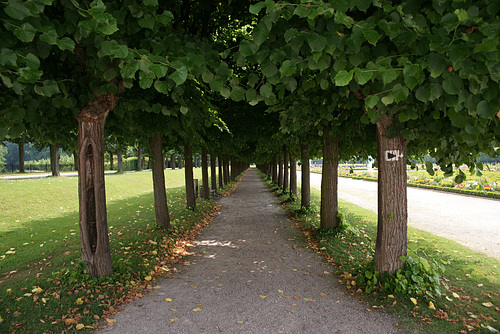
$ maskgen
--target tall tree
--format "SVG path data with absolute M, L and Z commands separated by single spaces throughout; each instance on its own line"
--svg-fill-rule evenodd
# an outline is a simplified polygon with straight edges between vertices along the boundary
M 170 219 L 165 188 L 164 162 L 163 161 L 163 139 L 161 134 L 157 133 L 151 139 L 151 149 L 153 156 L 153 162 L 152 171 L 154 195 L 156 223 L 160 226 L 166 228 L 170 228 Z
M 188 209 L 194 210 L 196 207 L 196 201 L 194 185 L 193 176 L 193 165 L 192 148 L 187 145 L 184 147 L 185 169 L 185 176 L 186 198 L 186 204 Z

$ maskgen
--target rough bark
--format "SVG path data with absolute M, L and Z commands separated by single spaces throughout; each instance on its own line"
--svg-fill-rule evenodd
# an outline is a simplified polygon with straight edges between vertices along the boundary
M 79 181 L 79 207 L 80 233 L 82 260 L 87 262 L 87 270 L 91 276 L 107 276 L 113 274 L 108 234 L 105 190 L 104 171 L 104 126 L 107 115 L 116 105 L 117 95 L 107 94 L 105 95 L 97 95 L 95 99 L 88 102 L 77 117 L 78 123 Z
M 203 185 L 201 194 L 201 198 L 208 199 L 210 198 L 210 188 L 209 184 L 208 167 L 208 154 L 207 149 L 203 147 L 202 150 L 202 155 L 201 159 L 202 165 L 202 183 Z
M 137 171 L 141 171 L 143 170 L 142 155 L 142 147 L 139 143 L 137 151 Z
M 224 157 L 224 185 L 227 185 L 229 182 L 229 177 L 230 179 L 229 172 L 229 159 L 227 154 L 225 154 Z
M 165 180 L 163 156 L 163 139 L 160 133 L 156 133 L 154 137 L 151 138 L 151 151 L 153 156 L 152 169 L 153 186 L 154 192 L 155 213 L 157 225 L 164 228 L 170 228 L 170 222 L 165 185 Z
M 21 173 L 25 173 L 25 169 L 24 152 L 24 142 L 23 142 L 19 144 L 19 172 Z
M 297 166 L 297 162 L 295 157 L 292 157 L 290 161 L 290 196 L 293 197 L 297 197 L 297 172 L 296 168 Z
M 277 183 L 280 188 L 283 186 L 283 177 L 284 179 L 283 172 L 283 157 L 280 155 L 278 159 L 278 183 Z
M 302 143 L 301 148 L 301 172 L 302 170 L 301 177 L 301 208 L 308 208 L 310 205 L 310 169 L 309 158 L 308 145 Z
M 118 173 L 122 173 L 124 172 L 123 157 L 122 149 L 121 148 L 117 148 L 117 171 Z
M 331 229 L 337 227 L 339 223 L 337 218 L 338 210 L 338 138 L 326 133 L 323 142 L 323 162 L 322 171 L 321 194 L 320 223 L 320 227 L 323 229 Z
M 194 186 L 193 175 L 193 170 L 192 149 L 188 146 L 184 146 L 185 169 L 185 176 L 186 198 L 187 208 L 194 210 L 196 206 L 196 202 Z
M 109 152 L 110 158 L 110 170 L 113 170 L 114 169 L 114 165 L 113 152 L 111 151 Z
M 211 176 L 211 187 L 214 192 L 217 193 L 217 177 L 216 160 L 216 156 L 213 154 L 211 154 L 210 157 Z
M 284 150 L 284 156 L 283 163 L 284 167 L 283 178 L 283 191 L 286 193 L 288 193 L 289 183 L 289 161 L 290 159 L 288 150 L 285 145 Z
M 60 176 L 59 155 L 59 145 L 56 143 L 50 145 L 50 158 L 52 177 L 56 177 Z
M 406 142 L 400 133 L 391 139 L 387 138 L 387 129 L 393 124 L 394 120 L 386 115 L 382 115 L 377 125 L 378 175 L 378 227 L 376 245 L 374 259 L 375 269 L 381 273 L 385 272 L 394 273 L 405 264 L 399 260 L 399 257 L 407 255 L 407 193 L 406 154 Z

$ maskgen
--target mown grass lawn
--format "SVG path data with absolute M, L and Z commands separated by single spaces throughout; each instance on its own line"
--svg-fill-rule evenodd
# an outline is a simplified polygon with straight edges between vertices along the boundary
M 170 270 L 167 263 L 185 253 L 185 244 L 207 223 L 217 206 L 214 201 L 198 200 L 197 209 L 193 211 L 185 209 L 184 170 L 165 170 L 167 192 L 172 228 L 166 231 L 155 226 L 151 171 L 106 175 L 106 187 L 109 233 L 115 274 L 110 278 L 96 279 L 88 277 L 83 270 L 84 266 L 80 261 L 79 240 L 77 177 L 69 177 L 0 181 L 0 332 L 18 332 L 22 333 L 71 331 L 77 329 L 93 329 L 116 310 L 117 306 L 140 296 L 144 290 L 150 289 L 154 277 Z M 194 169 L 194 178 L 201 178 L 201 168 Z

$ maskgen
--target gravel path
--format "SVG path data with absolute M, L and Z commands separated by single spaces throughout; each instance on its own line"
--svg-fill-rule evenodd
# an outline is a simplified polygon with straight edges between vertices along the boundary
M 483 253 L 500 261 L 500 200 L 431 190 L 408 187 L 408 224 L 412 226 L 455 241 L 469 248 Z M 377 213 L 377 182 L 351 179 L 340 177 L 339 182 L 339 198 L 347 201 Z M 321 174 L 311 173 L 311 187 L 321 189 Z
M 149 295 L 128 305 L 115 316 L 116 324 L 104 330 L 105 333 L 310 333 L 397 333 L 401 330 L 395 325 L 401 320 L 378 310 L 367 311 L 368 306 L 347 294 L 344 288 L 337 283 L 337 277 L 330 272 L 330 267 L 322 263 L 321 259 L 304 247 L 299 232 L 292 227 L 284 212 L 279 207 L 277 201 L 260 179 L 255 169 L 250 169 L 231 196 L 221 198 L 222 210 L 211 225 L 197 239 L 194 256 L 180 268 L 176 279 L 164 279 L 158 282 L 159 288 Z

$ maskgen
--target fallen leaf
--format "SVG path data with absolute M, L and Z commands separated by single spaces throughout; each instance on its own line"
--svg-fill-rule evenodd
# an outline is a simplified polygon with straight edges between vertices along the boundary
M 436 310 L 436 309 L 432 301 L 429 301 L 429 309 Z
M 259 297 L 264 299 L 268 297 L 264 295 L 259 295 L 261 296 Z
M 191 311 L 195 312 L 198 312 L 202 310 L 203 309 L 196 307 L 198 308 L 195 308 Z
M 167 302 L 171 302 L 174 301 L 170 298 L 166 298 L 165 301 Z
M 144 279 L 147 281 L 151 281 L 152 279 L 152 277 L 150 276 L 146 276 Z
M 175 318 L 171 318 L 170 321 L 171 322 L 175 322 L 179 320 L 179 318 L 177 317 L 173 317 Z
M 460 297 L 457 293 L 453 292 L 452 294 L 454 298 L 455 298 L 459 299 Z
M 490 302 L 484 302 L 486 303 L 482 303 L 482 305 L 489 308 L 493 306 L 494 305 Z
M 279 293 L 282 294 L 284 293 L 282 290 L 278 290 Z
M 78 298 L 75 303 L 78 305 L 82 305 L 84 303 L 82 299 L 80 298 Z
M 71 318 L 68 318 L 64 320 L 65 325 L 68 326 L 72 324 L 75 324 L 76 322 L 75 320 Z
M 394 295 L 391 294 L 387 296 L 390 298 L 394 298 L 393 299 L 395 298 Z
M 245 323 L 244 322 L 240 320 L 239 320 L 235 323 L 241 324 Z
M 0 315 L 0 323 L 2 323 L 4 321 L 2 317 Z
M 410 298 L 410 300 L 411 300 L 413 304 L 417 305 L 417 300 L 414 298 Z
M 81 330 L 81 329 L 85 328 L 85 325 L 84 325 L 80 323 L 81 324 L 77 324 L 76 327 L 77 330 Z

